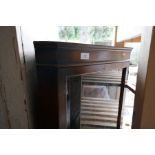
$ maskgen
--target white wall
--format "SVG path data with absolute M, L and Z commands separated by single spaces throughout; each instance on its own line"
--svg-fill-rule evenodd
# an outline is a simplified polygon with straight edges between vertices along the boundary
M 35 54 L 34 49 L 33 41 L 55 41 L 59 40 L 58 31 L 58 27 L 56 26 L 47 26 L 43 27 L 35 26 L 22 26 L 21 28 L 21 32 L 23 44 L 24 53 L 25 57 L 27 64 L 26 62 L 27 67 L 27 71 L 31 71 L 31 67 L 33 66 L 34 67 Z

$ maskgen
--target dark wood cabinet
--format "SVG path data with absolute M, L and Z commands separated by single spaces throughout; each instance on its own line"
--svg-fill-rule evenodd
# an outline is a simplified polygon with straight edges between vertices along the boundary
M 118 48 L 110 46 L 83 44 L 74 43 L 56 42 L 39 41 L 35 41 L 34 44 L 36 57 L 36 61 L 38 80 L 39 81 L 38 96 L 39 99 L 37 104 L 38 114 L 38 128 L 59 128 L 63 129 L 70 128 L 79 128 L 79 124 L 80 118 L 79 119 L 80 107 L 81 83 L 81 75 L 93 73 L 103 72 L 109 70 L 123 69 L 122 76 L 120 96 L 118 116 L 118 127 L 119 129 L 123 94 L 126 69 L 129 65 L 130 53 L 132 49 L 130 48 Z

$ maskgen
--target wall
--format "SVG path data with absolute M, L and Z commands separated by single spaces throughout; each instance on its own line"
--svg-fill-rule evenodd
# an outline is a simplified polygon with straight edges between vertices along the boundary
M 155 128 L 155 94 L 154 96 L 155 88 L 155 80 L 154 82 L 155 76 L 155 72 L 154 68 L 155 64 L 155 52 L 154 54 L 155 48 L 155 28 L 151 27 L 145 27 L 142 32 L 142 37 L 141 48 L 139 58 L 137 81 L 136 91 L 135 98 L 135 103 L 133 119 L 133 123 L 132 127 L 135 128 Z
M 33 44 L 33 40 L 58 40 L 58 30 L 56 26 L 54 27 L 50 26 L 46 27 L 30 26 L 32 27 L 0 27 L 0 128 L 35 128 L 36 119 L 35 118 L 35 104 L 37 104 L 36 98 L 37 80 L 36 73 L 35 54 Z
M 31 124 L 31 128 L 37 128 L 37 119 L 36 115 L 37 109 L 36 110 L 37 98 L 37 75 L 36 70 L 35 53 L 34 48 L 33 41 L 55 41 L 59 39 L 58 34 L 58 27 L 54 26 L 46 26 L 42 27 L 36 26 L 24 26 L 20 27 L 20 34 L 22 39 L 23 49 L 24 59 L 25 61 L 26 87 L 28 93 L 29 103 L 29 110 L 30 108 L 29 115 L 31 121 L 30 124 Z
M 155 27 L 146 27 L 148 26 L 142 27 L 129 27 L 123 26 L 125 27 L 120 26 L 119 28 L 118 26 L 118 34 L 117 41 L 127 40 L 137 36 L 141 35 L 141 46 L 139 55 L 138 70 L 137 81 L 135 99 L 134 108 L 133 121 L 132 128 L 155 128 L 155 94 L 154 96 L 155 88 L 155 68 L 154 70 L 155 62 L 155 34 Z
M 19 47 L 17 35 L 16 27 L 0 27 L 0 128 L 29 128 L 28 110 L 27 107 L 27 99 L 25 91 L 24 82 L 24 72 L 22 71 L 22 67 L 19 52 Z
M 141 35 L 143 28 L 142 26 L 118 26 L 117 29 L 117 42 L 122 42 L 120 41 L 127 40 L 133 38 L 134 38 Z
M 154 26 L 152 33 L 152 38 L 150 46 L 148 66 L 146 80 L 145 91 L 144 102 L 142 114 L 141 124 L 141 128 L 154 128 L 155 130 L 155 93 L 154 95 L 155 89 L 155 28 Z

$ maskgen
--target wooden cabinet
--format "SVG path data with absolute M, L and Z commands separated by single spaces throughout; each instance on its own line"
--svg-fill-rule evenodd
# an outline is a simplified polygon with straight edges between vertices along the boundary
M 120 98 L 124 97 L 123 96 L 124 85 L 126 70 L 129 64 L 129 60 L 130 56 L 131 48 L 119 48 L 108 46 L 97 45 L 83 44 L 74 43 L 54 42 L 39 41 L 35 41 L 34 44 L 36 57 L 36 61 L 37 71 L 39 83 L 38 94 L 38 98 L 39 98 L 37 107 L 38 111 L 38 128 L 78 128 L 79 124 L 79 120 L 81 87 L 81 75 L 93 73 L 103 72 L 109 70 L 123 70 L 122 75 Z M 117 127 L 119 128 L 120 124 L 120 119 L 122 103 L 122 98 L 119 102 L 118 119 Z

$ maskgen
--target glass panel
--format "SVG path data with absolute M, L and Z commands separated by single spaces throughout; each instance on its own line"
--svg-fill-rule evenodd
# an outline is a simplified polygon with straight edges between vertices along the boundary
M 116 128 L 117 126 L 117 121 L 118 111 L 120 92 L 120 87 L 121 81 L 122 71 L 108 71 L 103 73 L 89 74 L 78 76 L 69 77 L 67 81 L 68 93 L 67 91 L 68 104 L 68 108 L 70 111 L 70 116 L 68 116 L 70 120 L 70 127 L 68 128 L 83 128 L 81 129 L 90 128 L 98 129 L 103 128 Z
M 125 43 L 125 47 L 132 47 L 133 49 L 131 53 L 130 60 L 130 64 L 129 68 L 128 73 L 127 85 L 134 90 L 136 90 L 137 77 L 138 69 L 138 56 L 140 53 L 140 47 L 141 43 L 139 42 L 135 43 Z M 122 114 L 122 124 L 121 128 L 125 129 L 128 128 L 126 129 L 131 129 L 132 127 L 132 118 L 133 114 L 134 102 L 135 94 L 128 89 L 125 89 L 124 94 L 124 100 Z
M 108 84 L 103 85 L 99 85 L 83 84 L 82 89 L 83 87 L 83 96 L 81 97 L 94 98 L 101 98 L 109 100 L 111 99 L 115 100 L 113 99 L 117 100 L 119 99 L 120 89 L 118 87 Z
M 134 102 L 135 94 L 128 89 L 125 89 L 124 94 L 124 100 L 122 114 L 122 124 L 121 128 L 124 129 L 131 129 L 132 123 L 133 110 Z

